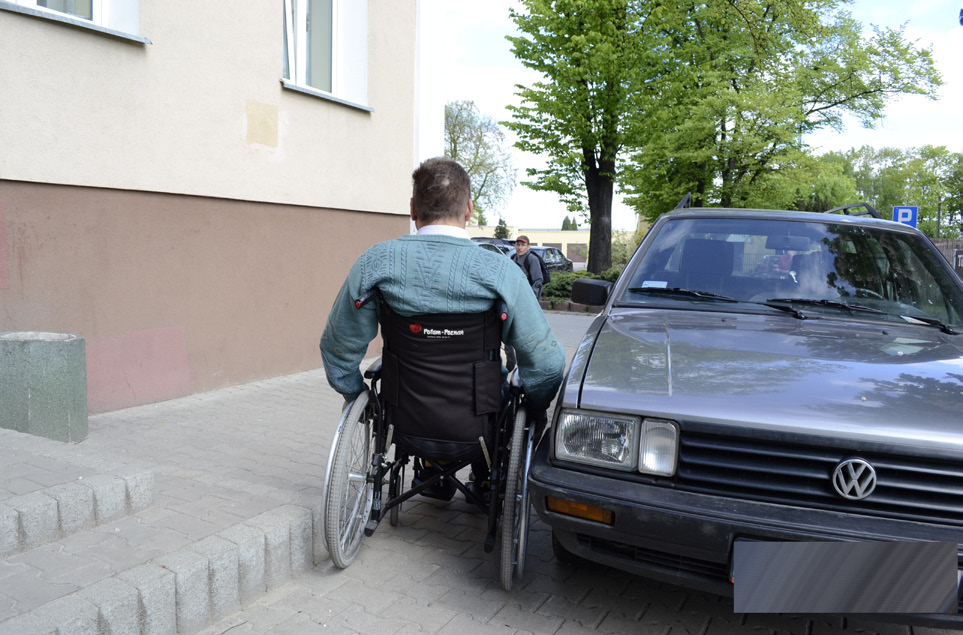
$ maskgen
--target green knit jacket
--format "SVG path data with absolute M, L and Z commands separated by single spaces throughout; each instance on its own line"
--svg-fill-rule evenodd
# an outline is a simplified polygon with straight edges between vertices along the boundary
M 361 255 L 352 267 L 334 302 L 320 342 L 322 357 L 328 381 L 335 390 L 349 400 L 356 398 L 365 388 L 359 367 L 369 343 L 378 333 L 377 307 L 373 302 L 358 310 L 353 301 L 369 290 L 378 287 L 388 305 L 401 315 L 436 313 L 475 313 L 488 309 L 500 298 L 508 307 L 508 317 L 503 329 L 503 341 L 515 348 L 519 373 L 531 408 L 546 408 L 554 397 L 562 380 L 565 363 L 564 349 L 552 331 L 522 271 L 509 258 L 483 249 L 466 239 L 437 235 L 406 235 L 397 239 L 377 244 Z

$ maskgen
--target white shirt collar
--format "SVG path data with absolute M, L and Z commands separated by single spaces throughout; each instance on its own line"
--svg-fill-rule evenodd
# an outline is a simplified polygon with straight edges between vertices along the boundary
M 471 239 L 466 229 L 462 227 L 457 227 L 449 225 L 425 225 L 417 231 L 417 235 L 443 235 L 458 238 Z

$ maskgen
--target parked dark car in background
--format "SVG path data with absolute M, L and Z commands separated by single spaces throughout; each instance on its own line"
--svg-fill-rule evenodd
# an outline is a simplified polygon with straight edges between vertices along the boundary
M 917 230 L 889 221 L 853 215 L 725 209 L 691 209 L 664 214 L 655 223 L 617 282 L 576 280 L 572 300 L 605 307 L 585 335 L 560 392 L 552 425 L 538 446 L 529 477 L 531 500 L 541 520 L 551 527 L 556 555 L 561 559 L 576 556 L 663 581 L 724 595 L 733 595 L 733 548 L 739 541 L 932 541 L 956 544 L 957 588 L 963 564 L 963 285 L 934 245 Z M 932 614 L 898 618 L 925 624 L 963 627 L 963 615 Z
M 471 240 L 477 243 L 484 243 L 491 244 L 513 248 L 514 246 L 514 241 L 509 239 L 490 237 L 472 237 Z
M 547 268 L 551 272 L 568 272 L 573 271 L 573 262 L 564 255 L 558 248 L 533 245 L 531 245 L 530 250 L 540 256 L 545 263 Z
M 510 256 L 515 253 L 515 249 L 506 245 L 476 241 L 479 247 L 497 253 L 511 257 Z

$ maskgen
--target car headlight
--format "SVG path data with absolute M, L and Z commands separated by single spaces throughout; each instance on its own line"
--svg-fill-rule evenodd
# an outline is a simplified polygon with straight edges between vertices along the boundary
M 556 434 L 556 455 L 559 459 L 622 470 L 633 470 L 637 466 L 639 445 L 638 441 L 639 419 L 632 417 L 619 417 L 597 413 L 570 411 L 563 411 L 560 416 Z
M 661 419 L 620 416 L 592 412 L 563 410 L 556 427 L 555 442 L 555 455 L 559 459 L 625 471 L 637 470 L 642 473 L 659 476 L 674 476 L 677 466 L 679 435 L 678 427 L 674 422 Z

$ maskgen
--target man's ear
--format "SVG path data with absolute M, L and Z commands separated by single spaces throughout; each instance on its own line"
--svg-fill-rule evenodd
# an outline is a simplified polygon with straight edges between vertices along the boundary
M 410 200 L 410 217 L 412 221 L 417 221 L 417 214 L 414 205 L 414 203 L 413 196 Z
M 473 200 L 469 199 L 466 211 L 465 222 L 466 225 L 470 223 L 473 213 Z

